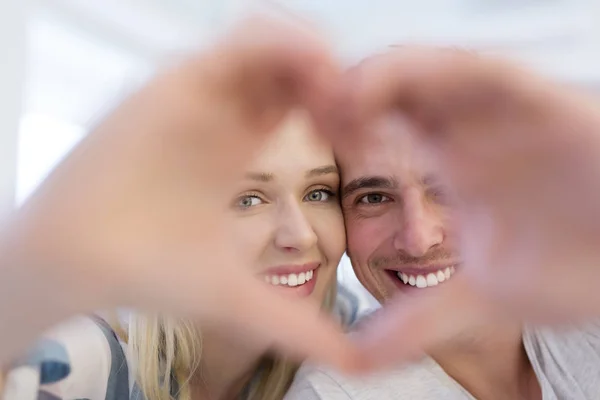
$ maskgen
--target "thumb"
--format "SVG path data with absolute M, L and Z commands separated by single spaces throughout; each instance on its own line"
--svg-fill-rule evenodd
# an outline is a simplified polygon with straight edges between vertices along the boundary
M 411 361 L 450 339 L 472 323 L 476 322 L 478 316 L 481 316 L 482 302 L 478 299 L 469 282 L 459 273 L 451 282 L 416 295 L 399 295 L 386 305 L 359 330 L 355 338 L 361 358 L 360 369 L 369 370 L 385 368 L 399 363 Z

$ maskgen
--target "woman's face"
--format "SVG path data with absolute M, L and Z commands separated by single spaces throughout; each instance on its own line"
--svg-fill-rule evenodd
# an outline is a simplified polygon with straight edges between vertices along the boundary
M 322 302 L 336 274 L 336 269 L 345 248 L 345 234 L 338 196 L 339 176 L 331 147 L 314 132 L 307 118 L 301 113 L 291 115 L 269 140 L 264 149 L 248 167 L 244 176 L 237 184 L 236 193 L 230 207 L 234 217 L 232 229 L 235 242 L 233 248 L 244 259 L 249 261 L 258 277 L 273 288 L 283 294 Z

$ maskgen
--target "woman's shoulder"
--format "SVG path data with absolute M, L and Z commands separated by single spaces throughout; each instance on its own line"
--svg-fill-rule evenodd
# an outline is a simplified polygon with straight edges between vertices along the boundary
M 334 315 L 344 327 L 348 329 L 352 327 L 366 316 L 370 315 L 379 305 L 375 303 L 354 287 L 342 283 L 338 283 L 337 290 L 337 294 L 334 305 L 333 310 Z
M 60 399 L 84 398 L 92 400 L 101 399 L 120 400 L 129 399 L 130 388 L 129 383 L 130 378 L 125 351 L 121 342 L 114 331 L 105 320 L 97 316 L 78 316 L 63 323 L 46 332 L 30 349 L 22 358 L 13 363 L 6 375 L 4 399 L 34 400 L 39 398 Z

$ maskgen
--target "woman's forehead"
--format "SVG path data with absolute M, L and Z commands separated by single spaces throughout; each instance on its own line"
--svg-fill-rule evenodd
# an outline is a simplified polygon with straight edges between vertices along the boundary
M 267 139 L 264 147 L 251 164 L 252 169 L 268 170 L 272 172 L 289 169 L 308 170 L 322 165 L 334 163 L 333 149 L 330 143 L 316 132 L 308 116 L 303 113 L 297 112 L 290 115 Z

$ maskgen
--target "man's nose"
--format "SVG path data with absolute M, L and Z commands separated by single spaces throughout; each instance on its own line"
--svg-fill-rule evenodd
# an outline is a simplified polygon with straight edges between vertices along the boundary
M 431 210 L 424 197 L 422 191 L 416 188 L 409 188 L 403 197 L 402 222 L 397 233 L 394 238 L 394 246 L 396 250 L 401 250 L 414 257 L 422 257 L 433 247 L 443 242 L 443 230 L 441 217 Z

